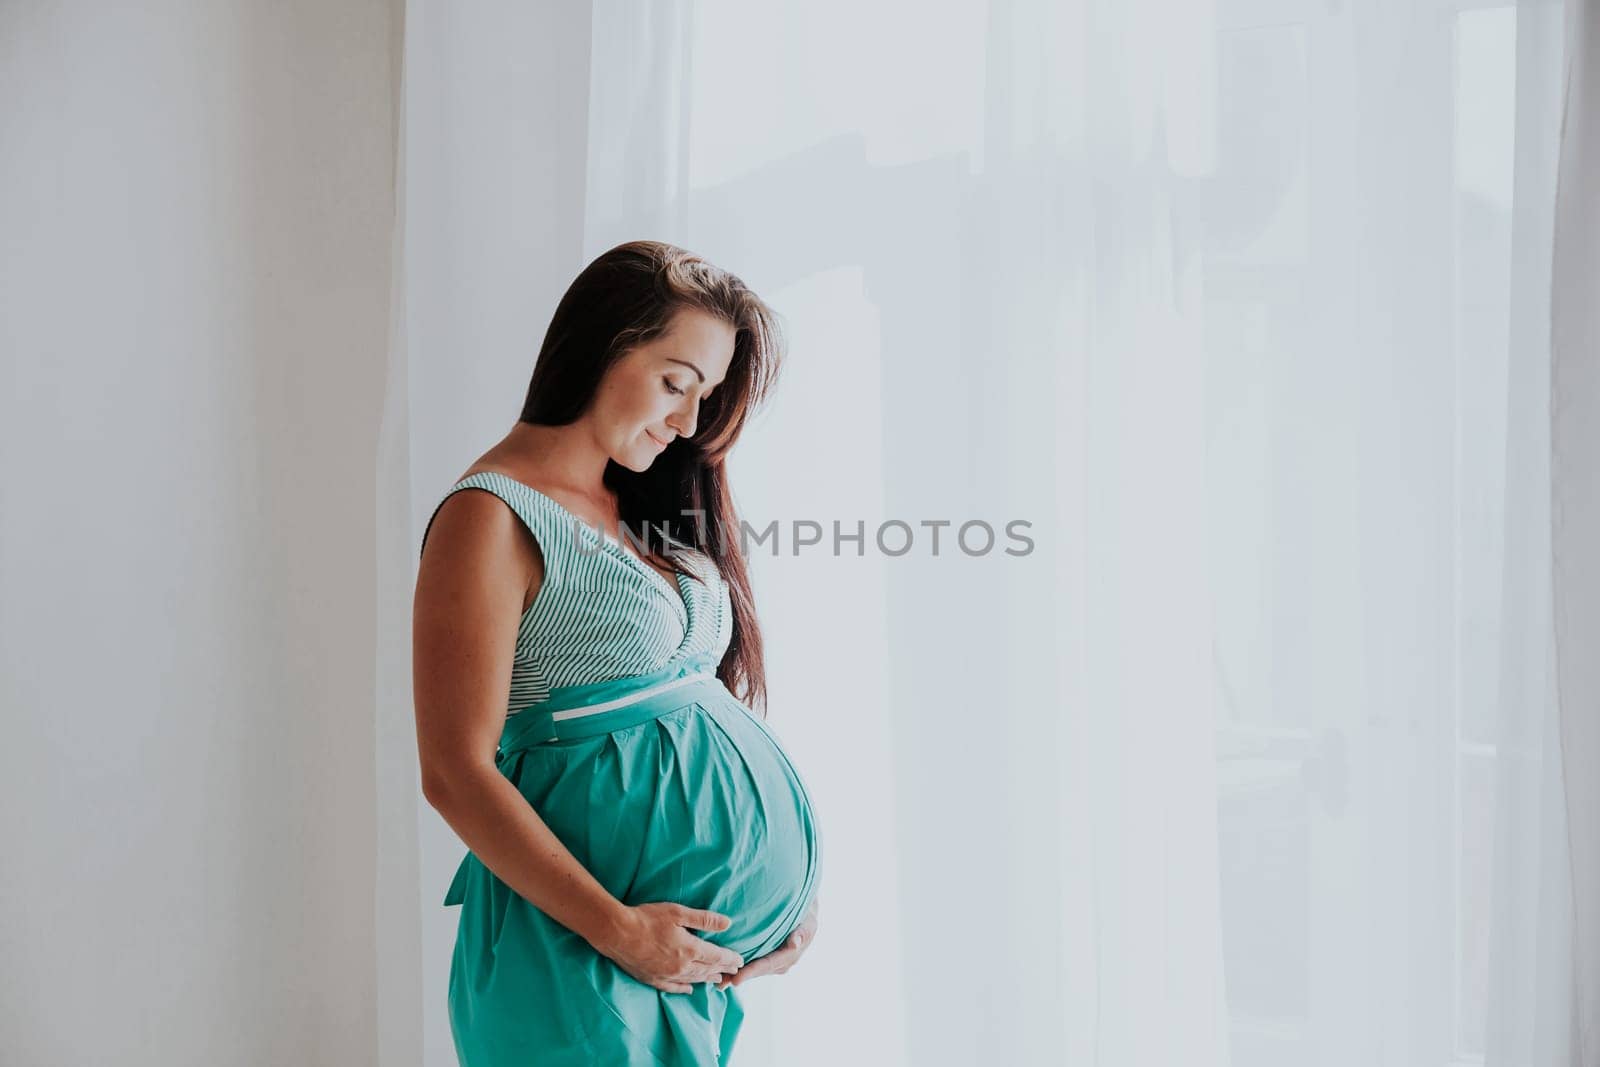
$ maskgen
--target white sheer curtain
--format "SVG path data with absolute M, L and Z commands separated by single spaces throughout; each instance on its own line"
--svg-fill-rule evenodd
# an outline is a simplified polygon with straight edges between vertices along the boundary
M 754 560 L 777 725 L 815 785 L 828 846 L 819 941 L 791 974 L 754 983 L 741 1063 L 1157 1064 L 1596 1064 L 1595 805 L 1593 619 L 1591 419 L 1551 437 L 1551 292 L 1593 277 L 1594 233 L 1579 154 L 1560 155 L 1562 112 L 1594 122 L 1593 78 L 1563 66 L 1589 3 L 1413 0 L 1341 4 L 1066 0 L 965 5 L 660 3 L 533 8 L 410 1 L 406 10 L 402 226 L 380 483 L 380 958 L 380 1028 L 387 1062 L 451 1063 L 443 991 L 455 915 L 439 903 L 462 846 L 415 794 L 403 605 L 422 523 L 454 476 L 513 421 L 553 302 L 586 261 L 619 241 L 646 235 L 684 245 L 736 271 L 781 310 L 792 356 L 777 398 L 735 456 L 737 498 L 753 527 L 779 522 L 783 552 Z M 1570 389 L 1592 397 L 1593 322 L 1567 307 Z M 1573 235 L 1551 278 L 1558 163 Z M 968 556 L 953 539 L 969 519 L 995 527 L 996 549 Z M 1009 520 L 1028 520 L 1031 554 L 1005 555 Z M 1551 525 L 1551 475 L 1570 504 L 1568 525 Z M 1553 597 L 1551 537 L 1569 570 Z M 791 551 L 809 521 L 822 543 Z

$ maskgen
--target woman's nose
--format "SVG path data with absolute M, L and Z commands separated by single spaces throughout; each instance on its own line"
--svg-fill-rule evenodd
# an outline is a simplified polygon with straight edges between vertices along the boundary
M 681 410 L 674 413 L 673 419 L 668 420 L 668 425 L 672 427 L 679 436 L 686 437 L 691 437 L 696 427 L 696 410 L 691 406 L 686 412 Z

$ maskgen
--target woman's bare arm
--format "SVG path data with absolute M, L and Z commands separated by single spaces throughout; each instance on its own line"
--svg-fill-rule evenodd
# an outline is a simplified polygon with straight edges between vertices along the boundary
M 620 920 L 621 905 L 570 853 L 493 762 L 504 722 L 515 638 L 525 591 L 543 576 L 537 548 L 506 506 L 487 492 L 466 490 L 452 495 L 436 515 L 423 552 L 413 607 L 413 684 L 422 792 L 474 853 L 507 884 L 559 922 L 593 942 L 606 939 Z
M 505 504 L 485 491 L 466 489 L 451 495 L 437 513 L 427 536 L 414 601 L 413 638 L 414 700 L 423 794 L 474 854 L 512 889 L 640 979 L 672 992 L 688 992 L 690 982 L 712 980 L 743 965 L 740 957 L 683 929 L 725 930 L 728 918 L 668 903 L 627 907 L 609 893 L 560 841 L 517 788 L 497 770 L 493 757 L 504 725 L 516 637 L 526 593 L 536 592 L 544 572 L 537 544 Z

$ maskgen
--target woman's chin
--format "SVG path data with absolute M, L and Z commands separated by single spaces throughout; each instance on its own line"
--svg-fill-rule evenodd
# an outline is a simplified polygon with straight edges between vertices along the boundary
M 640 449 L 617 457 L 613 457 L 618 464 L 636 473 L 642 473 L 650 468 L 657 457 L 657 453 L 653 452 L 646 453 Z

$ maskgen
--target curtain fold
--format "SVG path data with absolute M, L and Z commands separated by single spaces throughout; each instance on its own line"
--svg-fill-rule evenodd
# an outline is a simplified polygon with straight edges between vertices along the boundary
M 377 940 L 374 976 L 377 1062 L 385 1067 L 420 1067 L 425 1062 L 440 1062 L 437 1055 L 425 1060 L 424 964 L 421 935 L 431 888 L 421 876 L 419 842 L 420 776 L 412 701 L 410 621 L 418 555 L 413 527 L 412 436 L 408 335 L 407 232 L 407 48 L 416 38 L 405 32 L 406 4 L 396 0 L 391 51 L 394 74 L 392 97 L 396 121 L 393 144 L 394 214 L 391 227 L 389 313 L 383 396 L 376 446 L 374 497 L 377 536 L 373 560 L 379 576 L 376 605 L 377 651 L 375 669 L 374 762 L 378 831 L 374 847 L 373 911 Z
M 1561 4 L 1523 3 L 1517 10 L 1515 205 L 1512 233 L 1506 388 L 1506 465 L 1497 768 L 1492 911 L 1486 1065 L 1582 1064 L 1573 1041 L 1575 954 L 1566 784 L 1560 753 L 1551 580 L 1550 343 L 1551 273 L 1565 37 Z
M 1567 48 L 1552 273 L 1550 348 L 1551 503 L 1556 703 L 1560 716 L 1560 771 L 1569 829 L 1571 895 L 1574 902 L 1572 996 L 1575 1002 L 1571 1061 L 1587 1067 L 1600 1063 L 1600 659 L 1594 652 L 1600 645 L 1600 301 L 1600 205 L 1595 194 L 1600 188 L 1600 2 L 1573 0 L 1565 15 Z

